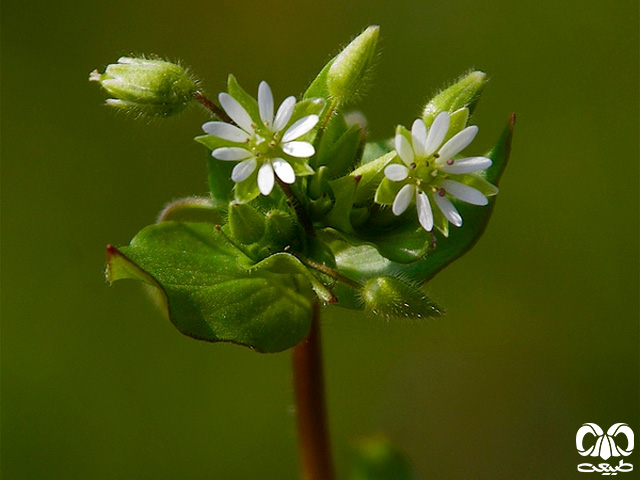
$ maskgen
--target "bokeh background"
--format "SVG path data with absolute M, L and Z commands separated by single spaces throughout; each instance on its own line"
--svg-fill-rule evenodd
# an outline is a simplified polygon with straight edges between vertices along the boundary
M 103 108 L 104 94 L 86 80 L 90 71 L 129 53 L 156 53 L 189 64 L 214 96 L 232 71 L 251 92 L 266 78 L 278 99 L 302 90 L 331 55 L 369 24 L 381 24 L 381 57 L 374 87 L 358 106 L 369 118 L 372 139 L 390 136 L 396 123 L 409 124 L 432 93 L 471 67 L 486 70 L 492 78 L 474 119 L 482 127 L 474 145 L 479 153 L 493 143 L 513 110 L 519 115 L 513 150 L 492 222 L 476 248 L 436 277 L 428 292 L 449 310 L 445 318 L 422 323 L 389 322 L 338 309 L 327 311 L 323 322 L 331 429 L 339 472 L 346 476 L 352 442 L 369 433 L 384 432 L 413 460 L 420 479 L 551 479 L 580 478 L 574 434 L 583 423 L 627 423 L 640 435 L 638 300 L 638 3 L 632 0 L 508 1 L 331 1 L 197 2 L 114 0 L 107 2 L 4 0 L 2 8 L 2 475 L 6 479 L 294 479 L 299 475 L 288 352 L 264 356 L 236 346 L 206 344 L 181 336 L 154 308 L 135 283 L 124 282 L 108 288 L 103 278 L 105 244 L 126 244 L 170 199 L 206 193 L 205 152 L 193 139 L 206 117 L 198 108 L 163 122 L 138 122 Z M 638 452 L 625 460 L 640 470 Z

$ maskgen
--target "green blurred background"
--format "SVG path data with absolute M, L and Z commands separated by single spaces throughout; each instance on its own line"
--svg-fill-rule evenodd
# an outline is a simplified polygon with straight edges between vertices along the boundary
M 108 287 L 103 279 L 105 244 L 124 244 L 171 199 L 206 193 L 205 152 L 193 140 L 206 116 L 198 108 L 163 122 L 138 122 L 103 108 L 104 93 L 87 81 L 88 73 L 130 53 L 157 53 L 191 66 L 211 95 L 221 91 L 230 71 L 252 92 L 262 78 L 270 82 L 277 99 L 303 90 L 330 55 L 369 24 L 381 24 L 382 54 L 374 87 L 358 107 L 368 115 L 373 138 L 389 137 L 397 123 L 409 124 L 432 93 L 472 66 L 488 72 L 492 79 L 474 119 L 481 126 L 476 154 L 493 144 L 512 110 L 518 114 L 514 147 L 491 225 L 475 249 L 436 277 L 428 292 L 449 310 L 445 318 L 423 323 L 389 322 L 336 308 L 325 313 L 324 332 L 330 419 L 339 473 L 347 473 L 350 447 L 359 436 L 384 431 L 414 462 L 420 478 L 457 479 L 579 479 L 575 434 L 582 423 L 627 423 L 640 435 L 638 292 L 638 7 L 637 1 L 372 1 L 175 2 L 167 1 L 58 2 L 5 0 L 2 4 L 2 478 L 16 479 L 295 479 L 298 469 L 288 352 L 264 356 L 236 346 L 206 344 L 181 336 L 154 308 L 134 282 Z M 638 452 L 625 460 L 632 463 L 640 470 Z

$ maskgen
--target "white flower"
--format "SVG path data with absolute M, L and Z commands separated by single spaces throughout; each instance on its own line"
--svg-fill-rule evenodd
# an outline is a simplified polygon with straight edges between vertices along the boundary
M 312 130 L 318 122 L 318 116 L 314 114 L 303 117 L 296 121 L 283 132 L 291 119 L 296 105 L 296 97 L 290 96 L 284 100 L 274 116 L 274 101 L 270 86 L 263 80 L 258 88 L 258 104 L 259 118 L 253 118 L 237 100 L 227 93 L 220 93 L 218 98 L 222 107 L 236 125 L 219 121 L 206 122 L 202 127 L 205 133 L 242 146 L 228 146 L 217 148 L 212 151 L 212 156 L 218 160 L 239 162 L 233 169 L 231 177 L 234 182 L 239 183 L 249 178 L 258 167 L 257 183 L 260 193 L 268 196 L 273 188 L 276 176 L 285 184 L 294 184 L 296 174 L 290 162 L 283 158 L 284 155 L 300 159 L 311 157 L 315 152 L 314 146 L 307 142 L 296 140 Z
M 416 119 L 412 126 L 410 140 L 403 133 L 398 133 L 395 138 L 395 146 L 398 156 L 404 164 L 390 164 L 384 169 L 385 177 L 394 182 L 406 182 L 393 199 L 392 212 L 396 215 L 402 215 L 415 198 L 419 223 L 427 232 L 434 228 L 434 214 L 432 202 L 436 205 L 447 221 L 458 227 L 462 226 L 462 217 L 448 197 L 452 197 L 470 204 L 482 206 L 488 204 L 488 200 L 484 194 L 475 188 L 450 178 L 451 175 L 462 175 L 474 173 L 490 167 L 492 163 L 491 159 L 479 156 L 454 159 L 454 157 L 467 147 L 475 137 L 478 131 L 478 126 L 469 126 L 454 135 L 443 144 L 449 129 L 450 118 L 448 112 L 442 112 L 435 119 L 429 130 L 422 119 Z

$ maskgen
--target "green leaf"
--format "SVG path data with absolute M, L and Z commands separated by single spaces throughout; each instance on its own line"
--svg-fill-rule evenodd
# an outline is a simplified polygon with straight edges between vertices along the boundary
M 294 346 L 308 334 L 311 316 L 311 294 L 306 277 L 295 274 L 280 274 L 254 268 L 250 259 L 228 242 L 225 236 L 208 223 L 187 223 L 166 222 L 144 228 L 128 246 L 118 248 L 108 247 L 107 277 L 110 282 L 122 279 L 136 279 L 161 290 L 170 319 L 182 333 L 191 337 L 212 342 L 230 342 L 246 346 L 261 352 L 278 352 Z

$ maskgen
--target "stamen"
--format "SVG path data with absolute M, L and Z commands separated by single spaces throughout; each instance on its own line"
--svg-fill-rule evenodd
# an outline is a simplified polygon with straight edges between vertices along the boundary
M 438 194 L 440 197 L 444 197 L 446 193 L 445 189 L 444 188 L 440 188 L 439 192 L 438 190 Z
M 409 167 L 412 169 L 414 169 L 418 166 L 417 165 L 414 161 L 413 163 L 411 163 Z
M 434 158 L 439 158 L 440 154 L 439 156 L 439 152 L 438 154 L 437 152 L 433 154 Z
M 454 164 L 454 160 L 452 159 L 448 160 L 447 161 L 446 163 L 448 163 L 446 164 L 450 166 Z

